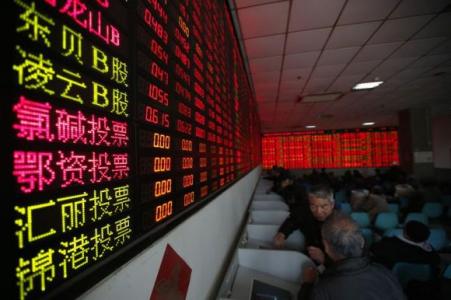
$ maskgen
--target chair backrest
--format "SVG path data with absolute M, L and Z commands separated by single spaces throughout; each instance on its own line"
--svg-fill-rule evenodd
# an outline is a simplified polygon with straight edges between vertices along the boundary
M 449 264 L 445 269 L 443 273 L 443 277 L 449 279 L 451 279 L 451 264 Z
M 425 281 L 432 279 L 433 273 L 432 266 L 427 264 L 416 264 L 412 263 L 398 262 L 393 266 L 392 270 L 400 282 L 403 287 L 407 286 L 408 282 L 412 280 Z
M 436 250 L 439 251 L 443 249 L 448 243 L 446 231 L 442 228 L 441 227 L 437 227 L 435 228 L 431 228 L 430 231 L 430 235 L 428 239 L 428 243 Z
M 366 247 L 370 247 L 372 245 L 373 241 L 373 231 L 369 228 L 360 228 L 360 230 L 365 240 Z
M 392 212 L 383 212 L 378 214 L 375 220 L 374 226 L 378 229 L 384 231 L 394 228 L 396 228 L 399 224 L 398 216 L 396 213 Z
M 272 210 L 289 211 L 289 208 L 287 204 L 283 202 L 279 201 L 253 201 L 251 204 L 250 209 L 253 210 L 263 210 L 270 211 Z
M 350 204 L 345 202 L 346 203 L 341 203 L 340 207 L 340 211 L 345 214 L 351 214 L 352 210 L 351 206 Z
M 404 223 L 406 224 L 409 221 L 414 220 L 422 223 L 426 225 L 428 225 L 428 218 L 425 214 L 421 213 L 409 213 L 406 218 Z
M 352 212 L 351 214 L 351 218 L 358 223 L 360 227 L 365 228 L 365 227 L 369 227 L 370 223 L 370 219 L 368 213 L 364 212 Z
M 434 202 L 427 202 L 429 203 L 425 203 L 422 209 L 422 213 L 426 215 L 427 217 L 432 218 L 437 218 L 441 216 L 443 212 L 443 205 L 442 203 Z
M 383 236 L 386 237 L 392 237 L 399 236 L 403 233 L 403 229 L 399 228 L 391 228 L 393 229 L 389 229 L 385 231 Z
M 399 204 L 395 203 L 390 203 L 389 205 L 388 203 L 388 208 L 389 212 L 392 212 L 398 214 L 399 212 Z
M 443 195 L 441 198 L 441 203 L 445 206 L 451 206 L 451 195 Z
M 250 214 L 251 223 L 254 224 L 264 224 L 281 225 L 289 215 L 289 211 L 251 211 Z

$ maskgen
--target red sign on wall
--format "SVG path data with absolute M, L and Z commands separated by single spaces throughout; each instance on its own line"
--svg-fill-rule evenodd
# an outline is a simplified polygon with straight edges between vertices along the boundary
M 191 270 L 190 266 L 178 255 L 172 247 L 168 244 L 165 251 L 160 267 L 150 298 L 150 300 L 184 300 L 186 297 L 190 280 Z

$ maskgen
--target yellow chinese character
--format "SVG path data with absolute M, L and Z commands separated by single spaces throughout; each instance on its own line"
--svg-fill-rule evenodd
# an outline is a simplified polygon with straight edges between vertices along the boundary
M 85 208 L 86 204 L 86 199 L 84 198 L 88 195 L 86 192 L 81 194 L 58 198 L 56 202 L 61 202 L 70 201 L 67 203 L 63 203 L 61 206 L 61 210 L 62 232 L 66 232 L 81 227 L 85 224 L 86 216 Z
M 126 63 L 121 61 L 117 58 L 113 56 L 112 63 L 112 68 L 113 66 L 112 74 L 112 78 L 110 78 L 120 84 L 122 84 L 127 87 L 128 86 L 127 81 L 128 73 L 127 69 L 127 65 Z
M 63 255 L 63 261 L 59 264 L 63 269 L 63 278 L 67 278 L 68 274 L 68 267 L 69 263 L 72 270 L 75 270 L 85 265 L 89 262 L 88 252 L 90 248 L 89 247 L 89 242 L 88 238 L 84 233 L 79 237 L 73 237 L 72 241 L 68 242 L 60 241 L 61 248 L 57 251 Z
M 117 187 L 114 188 L 115 198 L 114 206 L 115 208 L 114 212 L 122 212 L 129 207 L 131 201 L 129 197 L 129 185 L 126 185 Z
M 127 216 L 126 218 L 120 219 L 115 222 L 116 235 L 115 239 L 116 243 L 116 247 L 118 245 L 125 245 L 123 244 L 127 241 L 126 240 L 130 239 L 132 230 L 131 231 L 130 224 L 130 216 Z
M 69 78 L 69 77 L 58 74 L 56 76 L 57 78 L 66 82 L 67 82 L 66 88 L 64 90 L 60 95 L 63 99 L 64 98 L 78 102 L 82 104 L 83 104 L 83 100 L 79 94 L 69 94 L 73 86 L 74 85 L 81 88 L 86 88 L 86 84 L 82 81 L 81 82 L 81 77 L 80 73 L 78 73 L 72 72 L 66 69 L 63 69 L 63 72 L 68 75 L 72 77 L 76 78 L 76 80 Z
M 127 112 L 128 106 L 128 98 L 126 93 L 125 92 L 121 92 L 117 89 L 113 89 L 113 103 L 111 112 L 115 113 L 118 115 L 123 115 L 127 117 L 128 116 Z
M 19 264 L 16 268 L 16 277 L 18 278 L 19 294 L 20 299 L 24 300 L 28 293 L 34 290 L 35 278 L 41 279 L 38 285 L 41 291 L 46 291 L 46 282 L 51 282 L 55 277 L 55 266 L 53 260 L 53 255 L 55 251 L 52 249 L 47 249 L 46 251 L 42 250 L 36 256 L 31 259 L 31 269 L 30 266 L 30 260 L 26 260 L 22 258 L 19 258 Z
M 65 51 L 61 54 L 64 56 L 74 56 L 77 61 L 82 65 L 83 65 L 82 56 L 82 43 L 83 37 L 81 33 L 79 33 L 64 25 L 63 24 L 62 35 L 63 33 L 62 40 L 62 49 Z
M 92 206 L 89 210 L 93 212 L 91 219 L 93 222 L 101 220 L 105 215 L 110 216 L 112 215 L 112 211 L 110 209 L 112 197 L 110 196 L 108 188 L 102 189 L 97 197 L 97 190 L 94 190 L 93 196 L 88 200 L 92 202 Z
M 26 10 L 18 17 L 25 23 L 16 29 L 16 32 L 30 31 L 30 34 L 27 36 L 33 41 L 38 41 L 40 36 L 47 47 L 50 47 L 51 45 L 47 35 L 51 34 L 50 33 L 50 28 L 42 23 L 46 23 L 53 26 L 55 25 L 54 21 L 50 18 L 37 11 L 35 8 L 35 3 L 33 2 L 29 5 L 19 0 L 15 0 L 15 3 L 20 6 Z
M 96 260 L 101 259 L 104 255 L 106 251 L 111 251 L 115 248 L 111 245 L 111 237 L 113 234 L 110 223 L 100 228 L 101 229 L 95 228 L 94 235 L 91 239 L 92 243 L 92 245 L 91 249 L 94 253 L 92 259 L 96 261 Z
M 34 90 L 41 89 L 46 93 L 50 95 L 54 95 L 54 91 L 47 89 L 46 85 L 52 80 L 55 73 L 52 62 L 49 60 L 44 59 L 43 54 L 35 55 L 22 50 L 20 46 L 16 46 L 16 50 L 17 50 L 24 60 L 22 64 L 18 65 L 13 65 L 13 69 L 18 72 L 18 81 L 19 85 L 24 85 L 28 89 Z
M 50 227 L 47 231 L 43 232 L 43 225 L 39 223 L 39 226 L 35 226 L 42 232 L 40 234 L 36 234 L 35 230 L 33 230 L 33 217 L 35 212 L 39 210 L 54 206 L 55 202 L 51 200 L 46 203 L 39 204 L 26 207 L 20 207 L 16 206 L 15 209 L 21 216 L 21 218 L 16 219 L 15 224 L 20 228 L 15 233 L 18 239 L 18 246 L 21 250 L 24 246 L 24 232 L 27 231 L 26 240 L 29 243 L 52 235 L 56 233 L 56 229 Z

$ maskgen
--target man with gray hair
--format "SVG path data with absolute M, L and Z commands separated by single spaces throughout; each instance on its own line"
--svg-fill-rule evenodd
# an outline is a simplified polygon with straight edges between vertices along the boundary
M 305 238 L 305 243 L 308 254 L 314 261 L 321 265 L 323 265 L 325 261 L 325 256 L 323 251 L 323 247 L 321 235 L 321 228 L 325 220 L 329 218 L 334 212 L 334 200 L 332 188 L 326 185 L 318 185 L 312 187 L 308 193 L 308 203 L 304 201 L 300 203 L 290 211 L 290 215 L 284 222 L 279 229 L 278 232 L 274 238 L 274 246 L 281 249 L 284 245 L 285 241 L 294 230 L 299 229 L 303 234 Z
M 322 227 L 322 235 L 325 252 L 333 262 L 319 278 L 316 284 L 314 284 L 317 277 L 317 272 L 315 268 L 309 267 L 304 270 L 302 286 L 298 296 L 298 300 L 321 300 L 325 299 L 344 300 L 354 299 L 391 300 L 400 300 L 405 299 L 402 288 L 397 280 L 392 273 L 383 266 L 370 262 L 368 258 L 363 255 L 363 251 L 365 241 L 359 229 L 359 227 L 350 217 L 340 214 L 335 214 L 326 221 Z

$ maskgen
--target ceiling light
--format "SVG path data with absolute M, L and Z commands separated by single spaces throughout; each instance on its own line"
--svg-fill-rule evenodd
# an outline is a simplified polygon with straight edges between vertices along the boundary
M 375 122 L 365 122 L 361 124 L 364 126 L 371 126 L 375 124 Z
M 314 125 L 308 125 L 306 126 L 305 127 L 305 128 L 310 129 L 316 128 L 316 126 Z
M 383 83 L 383 81 L 374 81 L 372 82 L 368 82 L 360 83 L 356 84 L 353 88 L 353 90 L 365 90 L 372 89 L 377 87 Z

